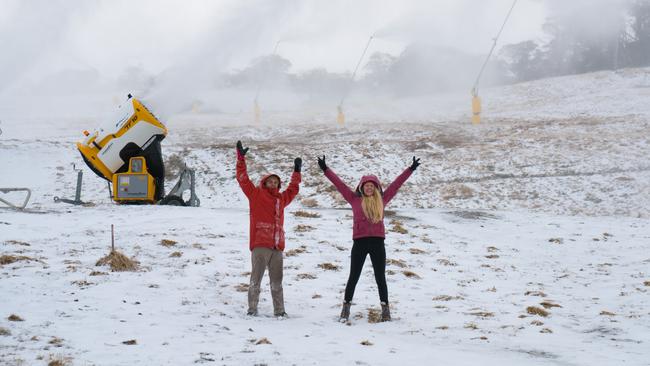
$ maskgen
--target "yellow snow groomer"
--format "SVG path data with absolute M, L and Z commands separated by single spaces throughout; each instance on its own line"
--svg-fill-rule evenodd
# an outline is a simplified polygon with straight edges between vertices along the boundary
M 194 171 L 187 169 L 181 173 L 180 180 L 168 196 L 164 196 L 164 182 L 165 172 L 160 143 L 166 137 L 168 130 L 142 103 L 129 94 L 126 102 L 118 107 L 118 111 L 113 121 L 117 121 L 100 128 L 92 134 L 84 130 L 85 140 L 75 143 L 85 162 L 96 174 L 112 183 L 112 198 L 116 203 L 152 203 L 199 206 L 198 200 L 194 193 Z M 188 188 L 191 184 L 191 197 L 189 202 L 183 201 L 181 188 Z

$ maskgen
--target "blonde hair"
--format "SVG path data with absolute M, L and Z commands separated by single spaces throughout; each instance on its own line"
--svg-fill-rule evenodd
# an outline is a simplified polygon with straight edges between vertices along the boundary
M 365 216 L 370 222 L 375 224 L 380 222 L 383 218 L 383 201 L 378 189 L 375 190 L 372 196 L 366 196 L 362 194 L 362 208 Z

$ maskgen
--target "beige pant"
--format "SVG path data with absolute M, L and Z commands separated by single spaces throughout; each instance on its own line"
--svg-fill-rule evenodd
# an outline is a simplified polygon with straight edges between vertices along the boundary
M 269 273 L 271 293 L 273 301 L 274 315 L 282 315 L 285 311 L 284 307 L 282 281 L 283 275 L 283 255 L 282 251 L 261 247 L 253 248 L 251 255 L 252 269 L 250 279 L 250 283 L 248 291 L 248 298 L 249 312 L 257 312 L 257 308 L 259 300 L 260 286 L 265 270 L 268 266 Z

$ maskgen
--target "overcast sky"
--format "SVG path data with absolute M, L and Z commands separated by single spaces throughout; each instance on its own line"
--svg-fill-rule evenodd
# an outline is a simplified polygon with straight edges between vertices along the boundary
M 0 0 L 0 40 L 3 44 L 2 71 L 5 82 L 22 74 L 37 75 L 63 69 L 94 69 L 107 76 L 116 75 L 129 66 L 138 66 L 155 73 L 179 64 L 197 64 L 214 69 L 225 70 L 245 67 L 252 58 L 271 53 L 279 40 L 278 54 L 292 61 L 294 72 L 322 66 L 331 71 L 348 71 L 353 69 L 370 35 L 377 35 L 368 52 L 382 51 L 397 55 L 407 44 L 417 41 L 440 45 L 450 45 L 477 54 L 486 53 L 511 4 L 512 0 L 402 0 L 398 1 L 356 0 L 301 1 L 293 0 L 256 1 L 234 0 L 209 1 L 205 0 L 106 0 Z M 547 8 L 543 0 L 519 0 L 500 43 L 505 44 L 539 36 Z

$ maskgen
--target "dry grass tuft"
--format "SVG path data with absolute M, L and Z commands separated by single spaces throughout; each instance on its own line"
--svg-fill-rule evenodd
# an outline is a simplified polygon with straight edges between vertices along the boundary
M 537 320 L 532 320 L 530 324 L 536 326 L 541 326 L 545 324 L 541 321 Z
M 398 233 L 402 234 L 406 234 L 408 233 L 408 229 L 407 231 L 402 225 L 404 224 L 402 222 L 396 219 L 392 219 L 390 222 L 391 225 L 393 225 L 391 229 L 389 229 L 389 231 Z
M 175 245 L 176 243 L 177 245 L 177 241 L 172 240 L 168 239 L 162 239 L 160 243 L 160 245 L 167 247 L 170 247 Z
M 314 213 L 300 210 L 298 211 L 293 212 L 293 215 L 297 217 L 314 218 L 319 218 L 322 216 L 318 213 Z
M 558 304 L 553 303 L 548 301 L 545 301 L 540 303 L 545 309 L 549 309 L 555 307 L 562 308 L 562 306 Z
M 176 251 L 172 253 L 168 256 L 170 257 L 174 257 L 178 258 L 182 256 L 182 252 L 178 251 Z
M 313 198 L 305 198 L 301 200 L 302 205 L 309 208 L 314 208 L 319 206 L 319 204 L 317 200 Z
M 245 283 L 241 283 L 235 286 L 236 291 L 241 292 L 247 292 L 249 287 L 249 284 Z
M 112 272 L 137 271 L 139 263 L 136 261 L 127 257 L 123 254 L 118 251 L 111 251 L 111 253 L 97 261 L 96 266 L 109 265 Z
M 440 193 L 441 199 L 445 201 L 453 199 L 468 199 L 474 196 L 474 191 L 469 187 L 463 184 L 457 183 L 453 183 L 441 188 Z
M 6 240 L 5 243 L 8 244 L 15 245 L 28 246 L 32 246 L 29 243 L 21 241 L 15 240 Z
M 318 277 L 314 275 L 309 273 L 301 273 L 297 275 L 298 280 L 299 279 L 315 279 Z
M 478 329 L 478 326 L 474 323 L 468 323 L 463 327 L 466 329 L 470 329 L 474 330 Z
M 48 340 L 48 344 L 54 345 L 60 347 L 63 343 L 63 339 L 61 338 L 56 337 L 52 337 L 52 338 L 49 342 Z
M 437 328 L 435 329 L 444 330 L 448 330 L 449 328 L 448 326 L 444 325 L 442 326 L 435 327 Z
M 460 300 L 464 298 L 460 296 L 441 295 L 437 296 L 432 298 L 433 301 L 443 301 Z
M 616 314 L 608 311 L 602 310 L 604 311 L 601 311 L 599 315 L 608 316 L 616 316 Z
M 417 279 L 421 279 L 421 277 L 413 271 L 406 270 L 402 272 L 406 277 L 411 278 Z
M 1 255 L 3 256 L 0 256 L 0 265 L 4 265 L 13 263 L 19 261 L 35 261 L 35 259 L 25 256 Z
M 495 259 L 499 258 L 499 255 L 493 254 L 484 256 L 485 258 L 490 259 Z
M 82 288 L 92 286 L 90 285 L 94 285 L 94 283 L 86 281 L 87 280 L 74 280 L 76 281 L 72 281 L 71 283 L 78 286 Z
M 495 316 L 494 315 L 494 313 L 490 312 L 481 311 L 477 311 L 475 312 L 471 312 L 467 314 L 472 315 L 484 318 L 491 317 Z
M 410 248 L 409 251 L 412 254 L 424 254 L 427 252 L 421 249 L 415 248 L 414 248 Z
M 130 340 L 124 341 L 123 340 L 122 344 L 129 345 L 137 345 L 137 340 L 133 339 Z
M 328 262 L 319 264 L 318 263 L 318 267 L 325 270 L 329 270 L 338 271 L 340 268 L 340 266 Z
M 264 337 L 260 339 L 255 342 L 256 345 L 267 344 L 273 344 L 265 337 Z
M 7 319 L 10 321 L 24 321 L 24 319 L 19 316 L 15 314 L 11 314 Z
M 362 345 L 367 346 L 371 346 L 374 344 L 368 340 L 364 340 L 359 343 Z
M 108 273 L 99 271 L 93 271 L 88 275 L 91 276 L 99 276 L 108 275 Z
M 315 299 L 322 298 L 322 295 L 318 294 L 314 294 L 313 296 L 312 294 L 312 299 Z
M 553 333 L 551 329 L 547 328 L 542 328 L 544 329 L 540 330 L 540 333 Z
M 491 253 L 499 251 L 499 249 L 498 248 L 493 246 L 489 246 L 488 248 L 487 246 L 487 251 Z
M 644 286 L 650 286 L 650 281 L 644 281 Z
M 381 310 L 376 308 L 368 308 L 368 313 L 367 315 L 368 323 L 377 323 L 381 322 Z
M 11 334 L 10 330 L 2 327 L 0 327 L 0 336 L 7 336 L 11 335 Z
M 548 296 L 544 293 L 540 291 L 526 291 L 524 295 L 527 296 L 534 296 L 545 297 Z
M 407 266 L 406 262 L 402 260 L 394 259 L 387 259 L 386 262 L 387 265 L 392 265 L 396 266 L 400 268 L 406 268 Z
M 285 256 L 288 257 L 295 256 L 299 254 L 304 253 L 306 250 L 306 246 L 302 245 L 298 248 L 292 249 L 288 251 L 285 252 Z
M 298 224 L 294 229 L 295 232 L 308 232 L 316 229 L 315 228 L 315 227 L 308 225 Z
M 561 238 L 551 238 L 547 240 L 549 241 L 547 242 L 558 244 L 563 244 L 563 239 Z
M 526 308 L 527 313 L 533 315 L 538 315 L 543 317 L 547 317 L 550 313 L 543 309 L 538 307 L 532 306 L 530 306 Z
M 456 263 L 443 258 L 444 259 L 438 259 L 437 262 L 442 265 L 447 266 L 457 266 L 457 264 Z
M 49 361 L 47 365 L 50 366 L 66 366 L 71 365 L 71 363 L 72 359 L 68 357 L 54 356 L 50 356 Z

